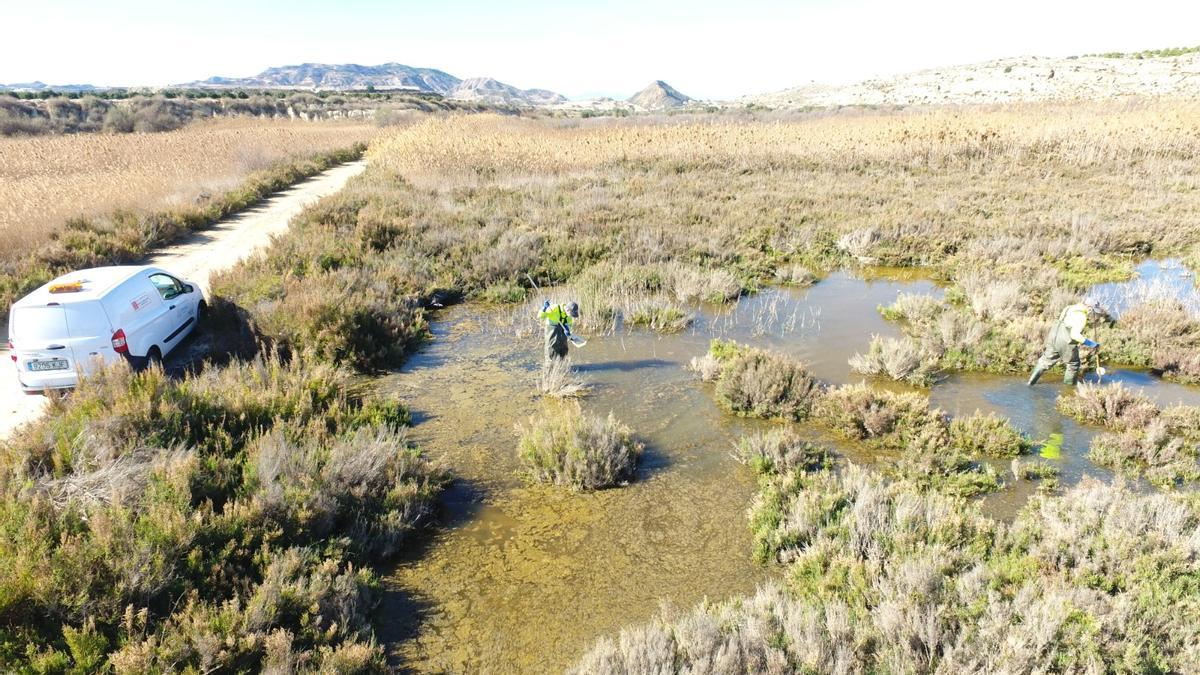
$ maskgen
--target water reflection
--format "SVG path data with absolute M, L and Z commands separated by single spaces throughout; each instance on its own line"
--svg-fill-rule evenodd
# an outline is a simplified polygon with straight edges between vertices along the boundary
M 1094 287 L 1088 295 L 1100 301 L 1114 316 L 1118 316 L 1128 308 L 1145 301 L 1158 298 L 1179 300 L 1194 313 L 1200 314 L 1200 293 L 1195 284 L 1195 275 L 1177 259 L 1145 260 L 1135 268 L 1136 277 L 1130 281 L 1101 284 Z

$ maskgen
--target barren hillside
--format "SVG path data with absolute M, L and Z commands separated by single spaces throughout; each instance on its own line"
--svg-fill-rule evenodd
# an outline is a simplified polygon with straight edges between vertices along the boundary
M 1140 59 L 1091 56 L 1062 58 L 1038 57 L 1014 57 L 974 64 L 926 70 L 897 76 L 867 80 L 847 85 L 810 84 L 773 93 L 746 97 L 741 102 L 777 107 L 856 105 L 899 105 L 993 103 L 1075 99 L 1096 100 L 1124 96 L 1164 96 L 1200 98 L 1200 54 L 1192 53 L 1180 56 Z

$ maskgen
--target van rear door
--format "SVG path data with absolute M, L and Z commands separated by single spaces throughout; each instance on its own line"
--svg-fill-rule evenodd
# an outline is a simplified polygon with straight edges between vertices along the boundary
M 13 307 L 10 331 L 17 361 L 18 377 L 27 388 L 35 389 L 73 386 L 77 380 L 73 350 L 69 346 L 70 338 L 65 309 L 60 305 Z
M 70 336 L 68 346 L 80 371 L 86 374 L 94 372 L 97 366 L 116 360 L 117 355 L 112 346 L 112 335 L 114 331 L 99 300 L 64 305 L 67 327 Z

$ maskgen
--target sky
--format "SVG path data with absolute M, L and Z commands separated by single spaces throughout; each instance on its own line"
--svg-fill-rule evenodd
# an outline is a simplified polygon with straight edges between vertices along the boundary
M 848 0 L 741 0 L 737 2 L 639 0 L 573 1 L 405 0 L 188 0 L 0 0 L 0 82 L 86 83 L 109 86 L 161 86 L 214 76 L 250 77 L 268 67 L 306 62 L 375 64 L 389 62 L 440 69 L 459 77 L 489 76 L 522 88 L 546 88 L 574 98 L 602 95 L 627 97 L 655 79 L 662 79 L 689 96 L 716 100 L 768 92 L 813 82 L 844 83 L 877 76 L 1020 55 L 1062 56 L 1200 44 L 1200 2 L 1189 0 L 1119 0 Z

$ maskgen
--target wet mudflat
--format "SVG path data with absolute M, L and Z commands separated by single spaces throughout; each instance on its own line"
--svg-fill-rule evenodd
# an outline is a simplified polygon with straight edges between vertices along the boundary
M 736 307 L 703 312 L 688 331 L 665 336 L 637 330 L 590 336 L 586 347 L 572 351 L 575 368 L 592 389 L 581 405 L 598 414 L 614 413 L 648 445 L 636 481 L 629 486 L 585 495 L 527 484 L 520 474 L 513 426 L 545 405 L 536 395 L 541 338 L 515 330 L 509 314 L 459 306 L 442 312 L 434 326 L 434 340 L 382 386 L 401 393 L 414 409 L 414 438 L 429 454 L 451 467 L 458 479 L 446 496 L 442 523 L 386 578 L 391 592 L 381 611 L 381 634 L 407 666 L 419 672 L 557 672 L 577 659 L 596 639 L 651 618 L 664 606 L 687 608 L 706 598 L 716 601 L 751 590 L 772 572 L 752 562 L 746 511 L 755 492 L 754 478 L 729 453 L 739 435 L 769 423 L 731 417 L 716 406 L 710 386 L 698 382 L 683 366 L 705 351 L 711 338 L 724 337 L 794 355 L 807 363 L 818 377 L 835 384 L 862 380 L 847 365 L 848 356 L 865 350 L 872 334 L 898 335 L 876 309 L 893 301 L 899 292 L 941 294 L 926 278 L 884 271 L 866 277 L 839 271 L 809 289 L 772 289 L 742 300 Z M 1064 485 L 1108 473 L 1086 460 L 1088 442 L 1096 430 L 1062 417 L 1053 404 L 1061 386 L 1049 383 L 1029 389 L 1019 377 L 955 375 L 933 386 L 932 402 L 953 415 L 982 410 L 1003 414 L 1036 441 L 1061 434 L 1061 451 L 1047 460 L 1060 466 Z M 1162 403 L 1200 403 L 1200 390 L 1164 383 L 1144 373 L 1120 371 L 1106 376 L 1143 388 Z M 984 503 L 1000 517 L 1015 510 L 1034 489 L 1034 483 L 1010 480 L 1010 486 Z M 862 448 L 839 444 L 839 453 L 855 462 L 870 463 L 874 457 Z

